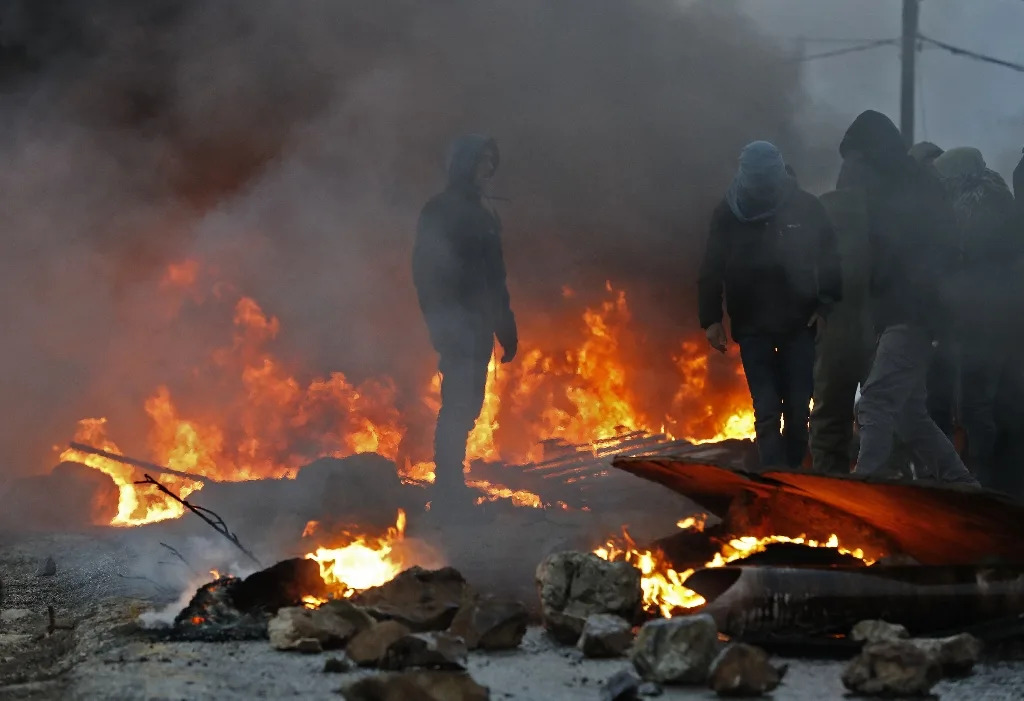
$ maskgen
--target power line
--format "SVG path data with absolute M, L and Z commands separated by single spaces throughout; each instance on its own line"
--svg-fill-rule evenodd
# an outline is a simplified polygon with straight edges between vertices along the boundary
M 830 51 L 806 55 L 802 56 L 797 59 L 798 62 L 804 62 L 819 59 L 832 57 L 869 50 L 883 46 L 892 45 L 896 43 L 896 39 L 885 39 L 883 40 L 878 40 Z
M 1020 72 L 1024 73 L 1024 65 L 1008 61 L 959 47 L 937 40 L 924 36 L 919 33 L 918 38 L 921 42 L 932 45 L 947 51 L 954 55 L 962 56 L 974 59 L 979 61 L 1001 66 Z

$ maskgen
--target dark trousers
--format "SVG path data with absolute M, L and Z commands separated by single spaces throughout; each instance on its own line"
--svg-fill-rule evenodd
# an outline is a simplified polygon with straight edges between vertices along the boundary
M 481 352 L 447 352 L 440 355 L 439 370 L 442 376 L 441 387 L 441 405 L 438 415 L 434 440 L 435 484 L 441 486 L 464 485 L 464 469 L 467 439 L 475 424 L 483 405 L 490 352 L 488 347 L 486 355 Z
M 1004 361 L 1000 352 L 991 348 L 981 348 L 966 346 L 961 353 L 960 394 L 960 422 L 967 435 L 967 463 L 979 482 L 988 488 L 997 488 L 993 461 L 998 433 L 995 408 L 1001 377 L 1003 377 Z
M 933 351 L 928 365 L 927 380 L 927 406 L 929 415 L 942 432 L 952 440 L 955 432 L 955 419 L 957 402 L 958 370 L 958 355 L 953 341 L 943 341 Z
M 742 362 L 753 404 L 758 452 L 763 467 L 800 467 L 807 452 L 809 403 L 812 395 L 815 354 L 814 332 L 810 329 L 802 329 L 789 334 L 753 335 L 738 339 Z
M 814 374 L 814 404 L 810 417 L 810 450 L 815 471 L 829 473 L 848 474 L 854 461 L 853 446 L 855 417 L 854 406 L 858 384 L 865 380 L 870 367 L 873 350 L 868 335 L 859 319 L 844 318 L 838 309 L 831 315 L 823 335 L 817 344 Z

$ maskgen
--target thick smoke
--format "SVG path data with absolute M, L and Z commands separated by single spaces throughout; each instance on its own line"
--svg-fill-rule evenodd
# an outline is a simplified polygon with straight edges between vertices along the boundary
M 406 405 L 414 404 L 432 355 L 416 307 L 407 264 L 419 208 L 442 184 L 441 162 L 446 142 L 461 131 L 485 131 L 496 137 L 504 155 L 496 190 L 511 201 L 500 205 L 513 301 L 526 339 L 556 327 L 612 281 L 626 289 L 651 356 L 649 375 L 637 382 L 671 396 L 668 360 L 679 339 L 695 332 L 695 272 L 711 207 L 729 179 L 739 147 L 755 137 L 777 141 L 806 181 L 833 167 L 794 134 L 794 114 L 800 105 L 799 64 L 723 4 L 598 0 L 290 1 L 106 0 L 18 1 L 0 9 L 3 92 L 0 99 L 4 252 L 0 259 L 4 421 L 0 430 L 5 473 L 35 471 L 52 464 L 52 445 L 69 437 L 77 418 L 109 415 L 127 450 L 139 450 L 145 434 L 138 409 L 157 383 L 181 381 L 227 333 L 231 309 L 220 315 L 165 301 L 159 283 L 167 264 L 194 256 L 282 320 L 281 354 L 310 373 L 342 370 L 354 377 L 393 375 Z M 573 307 L 561 299 L 566 284 L 578 292 Z

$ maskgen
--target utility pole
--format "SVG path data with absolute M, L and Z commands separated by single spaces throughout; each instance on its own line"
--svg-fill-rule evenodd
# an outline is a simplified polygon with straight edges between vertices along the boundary
M 900 129 L 908 148 L 914 144 L 915 105 L 915 64 L 918 33 L 919 7 L 919 0 L 903 0 L 901 56 L 901 91 L 900 114 Z

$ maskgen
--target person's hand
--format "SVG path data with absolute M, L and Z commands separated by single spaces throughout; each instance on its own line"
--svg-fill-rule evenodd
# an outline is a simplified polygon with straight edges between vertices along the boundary
M 809 328 L 814 328 L 815 336 L 815 340 L 819 342 L 823 334 L 827 324 L 826 319 L 822 314 L 815 312 L 808 321 L 807 326 Z
M 712 348 L 722 353 L 727 352 L 728 340 L 723 324 L 719 322 L 713 324 L 706 329 L 706 336 L 708 341 Z

